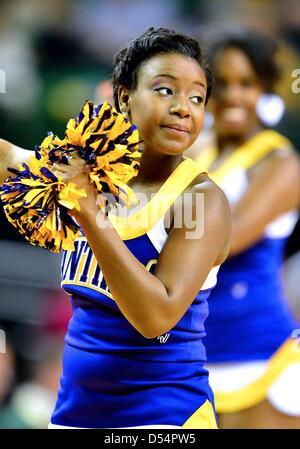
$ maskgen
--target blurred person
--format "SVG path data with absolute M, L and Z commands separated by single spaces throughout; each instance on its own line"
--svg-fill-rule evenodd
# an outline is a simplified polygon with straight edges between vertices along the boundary
M 71 314 L 71 308 L 66 299 L 66 294 L 61 289 L 44 295 L 40 299 L 40 305 L 35 324 L 29 330 L 26 324 L 20 326 L 14 325 L 14 338 L 16 342 L 16 352 L 19 356 L 18 364 L 14 368 L 12 347 L 8 346 L 5 354 L 0 354 L 0 429 L 47 429 L 56 398 L 56 394 L 59 387 L 59 382 L 61 371 L 61 358 L 63 347 L 64 337 Z M 14 381 L 13 389 L 9 387 L 17 369 L 19 378 Z M 1 409 L 1 397 L 5 394 L 7 398 Z
M 300 262 L 300 216 L 292 234 L 288 240 L 285 250 L 285 257 L 283 267 L 282 269 L 284 282 L 284 290 L 289 303 L 292 307 L 293 311 L 299 322 L 300 322 L 300 295 L 299 284 Z
M 95 91 L 95 102 L 98 103 L 108 102 L 109 104 L 113 105 L 113 89 L 112 82 L 108 79 L 104 79 L 97 84 Z
M 61 358 L 63 343 L 63 336 L 48 333 L 39 335 L 32 344 L 30 349 L 31 353 L 31 359 L 28 357 L 29 372 L 27 378 L 16 385 L 11 395 L 9 400 L 0 412 L 0 428 L 5 429 L 46 429 L 48 425 L 56 399 L 56 393 L 59 386 L 59 379 L 61 371 Z M 0 361 L 2 355 L 0 353 Z
M 199 166 L 181 154 L 194 142 L 202 127 L 205 107 L 210 94 L 211 78 L 199 46 L 194 39 L 163 28 L 149 28 L 115 56 L 113 67 L 114 102 L 117 110 L 137 125 L 141 140 L 142 158 L 138 175 L 129 186 L 136 192 L 145 194 L 150 201 L 142 208 L 137 207 L 130 211 L 129 219 L 137 220 L 140 213 L 144 220 L 139 227 L 123 226 L 111 218 L 115 228 L 96 204 L 95 189 L 89 182 L 86 171 L 71 180 L 87 191 L 87 198 L 80 200 L 80 212 L 72 212 L 85 233 L 76 241 L 75 251 L 66 251 L 62 263 L 63 286 L 72 296 L 73 315 L 68 328 L 63 359 L 63 373 L 56 405 L 49 428 L 77 427 L 81 428 L 154 427 L 216 428 L 212 392 L 207 381 L 208 373 L 202 368 L 205 357 L 205 350 L 201 341 L 205 334 L 204 323 L 207 316 L 207 298 L 215 283 L 219 266 L 226 258 L 230 242 L 230 216 L 227 201 L 222 191 L 203 174 Z M 195 212 L 197 193 L 205 195 L 205 234 L 190 239 L 186 237 L 187 225 L 176 227 L 175 223 L 181 218 L 182 210 L 174 204 L 176 198 L 182 199 L 191 219 Z M 2 148 L 8 152 L 8 157 L 18 149 L 3 141 Z M 170 207 L 172 216 L 171 224 L 166 223 L 166 215 Z M 152 218 L 157 208 L 161 216 Z M 151 210 L 152 221 L 145 218 Z M 84 263 L 84 274 L 80 271 Z M 61 165 L 60 170 L 69 168 Z
M 40 96 L 41 83 L 39 77 L 33 44 L 32 36 L 16 21 L 16 13 L 17 9 L 12 8 L 12 2 L 5 1 L 0 3 L 0 68 L 5 74 L 5 80 L 4 93 L 2 87 L 0 90 L 0 113 L 6 119 L 6 115 L 13 117 L 15 121 L 34 115 Z
M 221 35 L 212 46 L 210 54 L 215 85 L 211 108 L 214 118 L 214 142 L 199 153 L 196 160 L 222 188 L 230 202 L 232 211 L 233 235 L 230 257 L 221 267 L 217 285 L 212 292 L 209 303 L 210 314 L 206 323 L 207 336 L 205 340 L 211 384 L 215 393 L 216 409 L 219 414 L 220 428 L 300 428 L 300 345 L 296 345 L 300 326 L 294 319 L 283 294 L 281 271 L 282 256 L 286 240 L 292 231 L 298 216 L 296 210 L 299 205 L 299 161 L 290 142 L 268 126 L 275 123 L 282 113 L 282 104 L 274 95 L 275 84 L 279 77 L 279 70 L 275 62 L 276 46 L 270 39 L 255 32 L 242 30 Z
M 291 306 L 295 315 L 297 318 L 298 322 L 300 322 L 300 297 L 299 284 L 300 262 L 300 249 L 291 255 L 284 263 L 283 268 L 284 290 L 289 303 Z
M 1 334 L 0 336 L 1 340 L 0 345 L 0 412 L 5 405 L 12 391 L 14 385 L 15 379 L 15 352 L 13 344 L 7 337 L 7 331 L 0 322 L 0 330 Z

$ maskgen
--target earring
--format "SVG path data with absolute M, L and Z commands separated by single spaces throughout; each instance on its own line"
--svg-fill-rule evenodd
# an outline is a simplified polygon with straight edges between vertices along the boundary
M 285 109 L 285 105 L 283 99 L 276 94 L 267 93 L 269 94 L 262 94 L 258 100 L 256 104 L 256 112 L 258 117 L 262 123 L 269 127 L 276 126 L 281 120 L 284 114 Z

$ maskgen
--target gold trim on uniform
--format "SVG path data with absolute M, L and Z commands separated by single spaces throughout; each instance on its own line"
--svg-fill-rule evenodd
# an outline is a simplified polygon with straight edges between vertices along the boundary
M 181 428 L 186 429 L 218 429 L 213 408 L 210 402 L 207 399 L 204 404 L 198 409 L 196 411 L 183 425 Z
M 154 196 L 151 199 L 148 203 L 131 215 L 129 213 L 125 217 L 120 215 L 114 215 L 111 211 L 108 216 L 111 222 L 121 238 L 125 240 L 136 238 L 145 234 L 159 222 L 176 199 L 186 188 L 201 171 L 199 165 L 189 158 L 185 158 L 176 168 Z
M 264 374 L 254 382 L 244 387 L 234 391 L 222 392 L 218 391 L 214 391 L 215 401 L 215 405 L 217 413 L 233 413 L 254 406 L 266 398 L 270 387 L 280 376 L 289 365 L 293 363 L 300 363 L 300 354 L 299 341 L 295 338 L 289 338 L 283 344 L 268 361 L 267 368 Z
M 218 184 L 220 184 L 224 178 L 232 172 L 235 168 L 240 167 L 246 170 L 253 166 L 272 152 L 279 149 L 286 150 L 292 147 L 289 140 L 274 130 L 265 130 L 258 133 L 244 144 L 234 151 L 219 167 L 214 170 L 209 170 L 212 164 L 218 157 L 218 152 L 215 147 L 211 146 L 203 150 L 196 159 L 196 161 L 202 169 L 208 171 L 211 178 Z

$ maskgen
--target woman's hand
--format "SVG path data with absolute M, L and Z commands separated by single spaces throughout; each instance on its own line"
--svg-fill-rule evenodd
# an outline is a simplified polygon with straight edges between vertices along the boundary
M 97 201 L 97 193 L 94 185 L 91 183 L 89 175 L 90 171 L 90 167 L 86 165 L 85 161 L 80 158 L 75 157 L 69 160 L 69 165 L 63 164 L 54 164 L 52 170 L 51 170 L 54 175 L 62 180 L 65 184 L 71 183 L 75 184 L 78 190 L 84 189 L 87 196 L 78 200 L 80 206 L 80 210 L 73 209 L 68 212 L 76 218 L 80 218 L 94 211 L 96 214 L 99 210 L 96 203 Z

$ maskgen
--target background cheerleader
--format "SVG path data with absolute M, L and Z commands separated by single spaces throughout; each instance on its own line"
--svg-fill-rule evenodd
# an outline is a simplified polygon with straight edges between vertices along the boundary
M 231 203 L 233 226 L 233 238 L 229 258 L 221 268 L 218 278 L 218 283 L 210 298 L 210 315 L 207 321 L 207 335 L 206 342 L 211 382 L 216 395 L 216 406 L 220 416 L 220 426 L 236 428 L 243 427 L 300 427 L 300 402 L 299 389 L 297 385 L 300 371 L 300 351 L 296 341 L 298 325 L 295 321 L 284 297 L 280 269 L 286 240 L 292 231 L 298 216 L 296 209 L 299 205 L 299 162 L 290 142 L 268 126 L 268 120 L 276 115 L 274 108 L 266 115 L 264 106 L 272 94 L 279 76 L 279 69 L 275 62 L 276 46 L 270 39 L 255 32 L 240 30 L 226 33 L 218 38 L 212 46 L 210 54 L 215 85 L 211 108 L 214 118 L 214 142 L 200 153 L 196 159 L 199 163 L 223 189 Z

